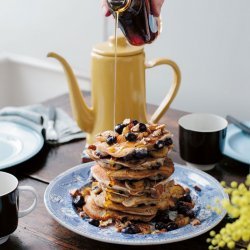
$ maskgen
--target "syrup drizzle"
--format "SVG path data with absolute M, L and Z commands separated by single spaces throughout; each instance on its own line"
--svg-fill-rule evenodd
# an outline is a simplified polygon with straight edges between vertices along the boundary
M 114 114 L 114 128 L 116 124 L 116 99 L 117 83 L 117 37 L 118 23 L 119 13 L 117 10 L 115 13 L 115 46 L 114 63 L 114 112 L 113 110 Z

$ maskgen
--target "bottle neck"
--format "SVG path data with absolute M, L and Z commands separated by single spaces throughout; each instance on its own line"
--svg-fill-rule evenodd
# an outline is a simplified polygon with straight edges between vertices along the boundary
M 107 0 L 107 2 L 112 11 L 121 13 L 122 12 L 123 12 L 128 9 L 132 1 L 133 0 Z

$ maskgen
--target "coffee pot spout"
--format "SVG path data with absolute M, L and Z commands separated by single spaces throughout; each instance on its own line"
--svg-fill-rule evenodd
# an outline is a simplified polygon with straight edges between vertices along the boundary
M 46 56 L 54 58 L 59 61 L 62 65 L 66 75 L 67 76 L 69 91 L 71 106 L 73 113 L 75 119 L 79 127 L 83 130 L 89 133 L 91 133 L 93 129 L 94 121 L 94 115 L 93 108 L 89 108 L 86 103 L 83 97 L 75 76 L 72 69 L 66 60 L 58 54 L 51 52 Z

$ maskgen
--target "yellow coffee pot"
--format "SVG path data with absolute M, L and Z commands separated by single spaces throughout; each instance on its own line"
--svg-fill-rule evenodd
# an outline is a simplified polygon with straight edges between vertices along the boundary
M 102 131 L 114 129 L 114 124 L 120 123 L 126 118 L 136 119 L 142 122 L 147 122 L 145 76 L 145 70 L 156 66 L 165 64 L 170 66 L 174 72 L 174 78 L 169 92 L 158 108 L 150 119 L 151 122 L 158 122 L 159 120 L 167 110 L 175 97 L 178 91 L 180 84 L 181 76 L 179 68 L 175 62 L 165 58 L 156 59 L 149 62 L 145 62 L 145 55 L 143 47 L 130 46 L 124 37 L 118 37 L 117 44 L 117 62 L 116 87 L 114 83 L 115 47 L 115 40 L 112 36 L 107 42 L 96 45 L 92 51 L 91 79 L 92 81 L 92 108 L 88 107 L 84 100 L 76 79 L 71 68 L 65 59 L 55 53 L 49 53 L 47 57 L 52 57 L 58 60 L 62 65 L 67 76 L 69 88 L 70 99 L 74 117 L 81 129 L 87 132 L 87 144 L 93 143 L 95 135 Z M 154 87 L 157 88 L 157 82 Z

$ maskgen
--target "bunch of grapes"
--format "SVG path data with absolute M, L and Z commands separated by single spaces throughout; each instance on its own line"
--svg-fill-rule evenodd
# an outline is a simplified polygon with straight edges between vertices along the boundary
M 250 173 L 246 179 L 245 183 L 238 184 L 237 182 L 233 181 L 229 187 L 227 187 L 225 182 L 221 182 L 221 185 L 225 188 L 225 192 L 229 194 L 230 200 L 223 200 L 222 205 L 227 211 L 229 216 L 235 220 L 231 223 L 227 223 L 225 227 L 221 229 L 219 233 L 212 231 L 210 233 L 211 238 L 208 238 L 206 242 L 210 244 L 208 249 L 235 249 L 236 247 L 239 249 L 246 250 L 244 249 L 250 250 Z

